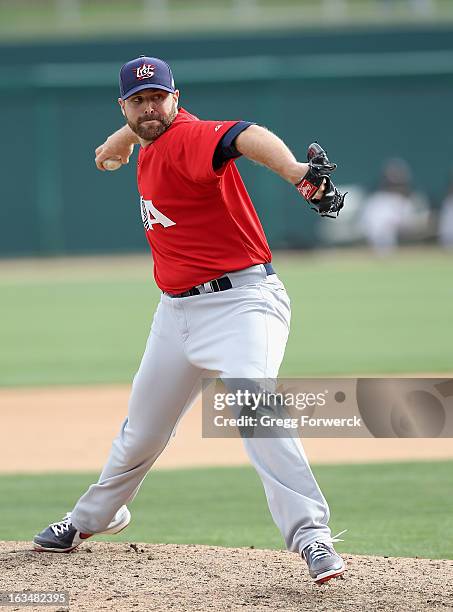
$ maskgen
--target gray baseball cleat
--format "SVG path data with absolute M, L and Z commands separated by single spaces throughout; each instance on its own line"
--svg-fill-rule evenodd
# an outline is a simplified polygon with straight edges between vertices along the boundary
M 33 538 L 33 547 L 35 551 L 42 552 L 70 552 L 93 535 L 96 534 L 80 532 L 71 522 L 71 513 L 67 513 L 61 521 L 51 524 Z M 122 506 L 117 512 L 114 517 L 105 530 L 97 534 L 117 534 L 127 527 L 131 520 L 131 516 L 130 512 L 126 506 Z
M 316 541 L 304 548 L 302 552 L 302 557 L 307 563 L 311 578 L 319 585 L 324 583 L 343 574 L 346 569 L 345 564 L 341 556 L 336 553 L 331 543 L 339 541 L 338 536 L 334 536 L 330 542 Z M 341 532 L 339 535 L 345 532 Z

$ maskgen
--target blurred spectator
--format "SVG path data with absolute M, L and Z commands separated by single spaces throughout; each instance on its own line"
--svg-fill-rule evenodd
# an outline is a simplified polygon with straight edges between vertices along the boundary
M 447 194 L 442 204 L 439 219 L 439 239 L 441 244 L 447 248 L 453 248 L 453 170 L 452 172 L 451 179 Z
M 369 196 L 365 203 L 362 218 L 362 225 L 365 236 L 372 247 L 377 251 L 384 254 L 391 251 L 397 247 L 401 236 L 419 237 L 428 226 L 430 213 L 426 197 L 414 191 L 412 185 L 412 174 L 407 163 L 401 159 L 390 159 L 385 164 L 382 174 L 380 185 L 377 191 Z

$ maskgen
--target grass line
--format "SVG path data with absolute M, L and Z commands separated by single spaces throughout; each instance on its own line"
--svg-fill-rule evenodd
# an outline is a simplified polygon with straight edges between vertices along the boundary
M 322 376 L 371 374 L 451 372 L 453 362 L 453 283 L 447 281 L 451 275 L 451 258 L 434 251 L 413 251 L 382 260 L 355 254 L 308 257 L 301 255 L 275 257 L 275 267 L 286 286 L 292 302 L 292 328 L 281 372 L 283 376 Z M 130 383 L 139 363 L 155 308 L 160 295 L 152 279 L 150 265 L 119 265 L 117 259 L 100 259 L 99 265 L 77 267 L 77 262 L 60 268 L 56 264 L 48 270 L 30 265 L 30 271 L 0 265 L 0 302 L 2 306 L 0 325 L 0 386 L 35 386 L 52 385 Z
M 451 544 L 453 537 L 453 461 L 418 463 L 393 463 L 360 465 L 315 466 L 314 471 L 331 507 L 331 526 L 333 533 L 347 528 L 345 542 L 338 545 L 338 550 L 353 553 L 381 555 L 453 559 Z M 192 543 L 239 547 L 250 546 L 275 549 L 284 548 L 283 541 L 269 514 L 262 486 L 254 470 L 249 467 L 151 471 L 132 505 L 133 521 L 128 529 L 118 536 L 118 540 L 169 543 Z M 0 540 L 27 540 L 51 521 L 56 520 L 72 507 L 79 495 L 98 477 L 94 474 L 45 474 L 41 475 L 0 475 L 2 502 L 0 509 Z

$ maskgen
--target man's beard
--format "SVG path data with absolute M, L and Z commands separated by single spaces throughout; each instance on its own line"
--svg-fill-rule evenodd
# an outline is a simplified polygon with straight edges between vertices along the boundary
M 176 103 L 167 116 L 163 116 L 157 113 L 156 113 L 151 116 L 147 115 L 139 117 L 136 123 L 131 122 L 128 118 L 128 125 L 140 138 L 149 142 L 152 142 L 164 133 L 170 126 L 174 120 L 178 112 Z M 147 121 L 152 121 L 153 123 L 144 125 Z

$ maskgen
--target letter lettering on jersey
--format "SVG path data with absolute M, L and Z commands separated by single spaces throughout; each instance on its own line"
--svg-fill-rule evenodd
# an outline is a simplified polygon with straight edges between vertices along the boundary
M 155 228 L 151 227 L 155 224 L 161 224 L 164 228 L 172 226 L 177 224 L 172 220 L 156 209 L 151 200 L 145 200 L 141 196 L 141 205 L 142 219 L 146 230 L 152 230 Z

